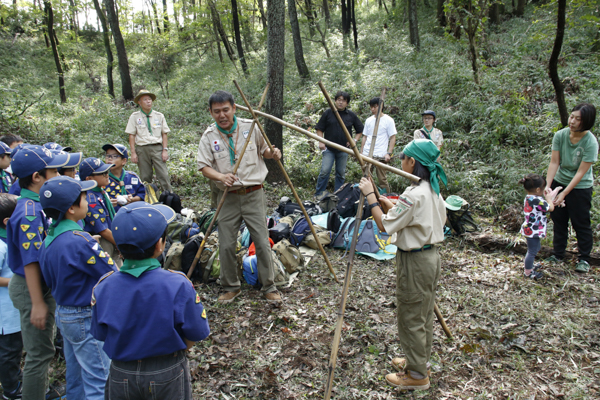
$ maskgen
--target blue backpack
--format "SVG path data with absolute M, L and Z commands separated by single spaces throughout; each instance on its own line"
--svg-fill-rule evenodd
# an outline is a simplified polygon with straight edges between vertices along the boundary
M 261 289 L 262 285 L 259 280 L 258 276 L 257 265 L 257 260 L 256 255 L 248 256 L 243 258 L 243 269 L 242 273 L 245 281 L 256 289 Z
M 295 246 L 299 246 L 308 234 L 311 233 L 310 228 L 308 223 L 304 217 L 302 217 L 296 221 L 292 228 L 290 236 L 290 240 L 291 244 Z

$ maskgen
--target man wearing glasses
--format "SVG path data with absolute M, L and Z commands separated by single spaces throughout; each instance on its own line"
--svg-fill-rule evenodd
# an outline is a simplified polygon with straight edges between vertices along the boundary
M 106 144 L 101 148 L 106 152 L 105 157 L 106 163 L 112 165 L 109 172 L 109 184 L 104 188 L 116 212 L 124 205 L 139 201 L 144 201 L 146 193 L 143 183 L 135 172 L 125 170 L 124 168 L 128 160 L 128 150 L 123 144 Z

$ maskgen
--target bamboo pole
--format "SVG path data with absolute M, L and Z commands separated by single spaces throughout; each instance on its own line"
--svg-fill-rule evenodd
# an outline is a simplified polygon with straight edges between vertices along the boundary
M 187 273 L 187 277 L 190 278 L 197 265 L 201 256 L 202 252 L 205 247 L 207 238 L 208 238 L 215 223 L 226 198 L 229 192 L 230 188 L 227 186 L 223 194 L 211 221 L 204 236 L 199 248 Z M 252 136 L 251 134 L 255 125 L 254 120 L 250 128 L 250 133 L 246 139 L 237 161 L 234 166 L 232 173 L 235 175 L 239 167 L 243 156 L 250 141 Z M 258 108 L 261 108 L 268 92 L 269 85 L 268 83 L 262 95 Z
M 434 311 L 439 322 L 446 335 L 449 339 L 453 340 L 453 337 L 439 309 L 438 305 L 434 301 Z
M 288 174 L 280 160 L 276 160 L 278 165 L 284 176 L 286 181 L 302 211 L 321 253 L 322 254 L 330 272 L 334 278 L 336 282 L 340 283 L 335 273 L 327 255 L 322 245 L 319 240 L 311 219 L 301 201 Z M 271 152 L 273 152 L 273 147 L 254 111 L 250 105 L 239 85 L 235 79 L 233 82 L 238 90 L 248 109 L 262 134 L 264 139 L 268 146 Z
M 296 126 L 269 114 L 255 110 L 254 111 L 255 114 L 272 120 L 288 128 L 303 134 L 310 138 L 324 143 L 328 146 L 349 154 L 354 154 L 354 152 L 348 148 L 323 138 L 309 131 Z M 414 175 L 407 173 L 402 170 L 368 157 L 360 155 L 361 159 L 376 166 L 380 167 L 385 170 L 401 176 L 415 182 L 419 182 L 420 178 Z M 247 107 L 237 104 L 236 103 L 236 108 L 245 111 L 250 111 Z

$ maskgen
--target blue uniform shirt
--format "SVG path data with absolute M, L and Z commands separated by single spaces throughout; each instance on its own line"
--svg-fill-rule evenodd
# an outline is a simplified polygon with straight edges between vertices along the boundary
M 104 342 L 104 350 L 111 359 L 121 361 L 129 361 L 170 354 L 187 348 L 184 338 L 193 341 L 204 340 L 210 332 L 206 313 L 192 284 L 183 273 L 158 268 L 144 272 L 137 278 L 125 272 L 109 273 L 100 280 L 94 289 L 92 299 L 93 306 L 91 332 L 96 339 Z
M 22 196 L 18 199 L 16 208 L 9 220 L 7 227 L 7 239 L 9 262 L 9 266 L 14 273 L 25 278 L 24 270 L 24 266 L 39 261 L 39 252 L 48 227 L 48 223 L 45 215 L 39 202 L 39 195 L 27 189 L 21 191 Z
M 9 191 L 11 187 L 13 182 L 13 178 L 11 174 L 4 170 L 0 170 L 0 193 L 9 193 Z
M 112 222 L 109 215 L 104 199 L 101 193 L 91 191 L 87 191 L 88 211 L 85 219 L 84 230 L 92 235 L 97 234 L 107 229 L 111 229 Z
M 6 335 L 18 332 L 20 332 L 21 328 L 19 311 L 14 306 L 9 296 L 8 287 L 0 287 L 0 335 Z M 8 263 L 7 246 L 3 239 L 0 243 L 0 277 L 5 278 L 11 278 L 13 274 L 9 267 Z
M 8 193 L 13 194 L 19 196 L 21 192 L 21 188 L 18 179 L 17 179 L 13 181 Z
M 116 177 L 111 173 L 109 177 L 110 184 L 104 189 L 111 199 L 116 199 L 116 195 L 130 195 L 133 197 L 139 196 L 144 202 L 146 193 L 145 188 L 140 178 L 134 172 L 123 170 L 120 177 Z M 114 207 L 116 212 L 119 210 L 121 206 L 118 205 Z
M 80 226 L 76 222 L 68 220 L 62 220 L 57 227 L 51 227 L 39 254 L 39 260 L 42 273 L 47 284 L 50 288 L 57 304 L 62 306 L 79 307 L 90 306 L 93 287 L 103 275 L 111 271 L 116 271 L 113 261 L 110 257 L 88 233 L 82 231 Z

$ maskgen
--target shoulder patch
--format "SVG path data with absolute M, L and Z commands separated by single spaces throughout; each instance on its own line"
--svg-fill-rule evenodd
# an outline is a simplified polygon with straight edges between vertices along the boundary
M 395 207 L 394 210 L 399 214 L 409 209 L 413 206 L 413 202 L 408 198 L 405 196 L 401 195 L 399 197 Z
M 206 313 L 206 309 L 203 309 L 203 311 L 201 316 L 204 320 L 205 319 L 207 318 Z
M 89 257 L 91 258 L 87 260 L 87 264 L 92 264 L 92 265 L 96 263 L 96 261 L 95 256 L 91 256 L 93 257 Z
M 35 202 L 32 200 L 27 200 L 25 204 L 25 214 L 27 217 L 36 216 L 35 211 Z
M 26 232 L 30 227 L 30 225 L 25 224 L 21 224 L 20 227 L 23 232 Z
M 114 273 L 116 271 L 111 271 L 106 274 L 102 276 L 93 288 L 92 291 L 91 302 L 91 306 L 93 306 L 96 304 L 95 291 L 96 287 L 105 279 Z

